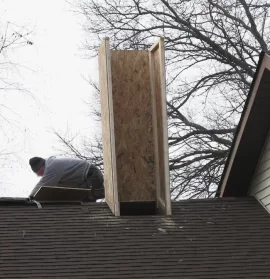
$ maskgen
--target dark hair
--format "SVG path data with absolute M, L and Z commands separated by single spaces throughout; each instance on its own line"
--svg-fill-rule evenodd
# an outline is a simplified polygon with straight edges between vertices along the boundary
M 44 159 L 40 157 L 34 157 L 30 159 L 29 162 L 30 165 L 32 170 L 35 172 L 37 172 L 41 166 L 45 165 L 45 159 Z

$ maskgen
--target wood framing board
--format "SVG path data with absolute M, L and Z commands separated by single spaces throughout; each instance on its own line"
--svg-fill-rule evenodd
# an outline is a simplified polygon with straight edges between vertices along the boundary
M 39 190 L 33 198 L 37 201 L 81 201 L 88 197 L 88 193 L 91 191 L 89 189 L 73 188 L 69 188 L 44 186 L 39 189 Z
M 154 68 L 153 59 L 151 51 L 149 51 L 149 60 L 150 80 L 151 95 L 152 103 L 152 114 L 153 134 L 154 154 L 155 169 L 154 171 L 156 190 L 156 205 L 158 208 L 162 207 L 162 211 L 166 212 L 165 211 L 165 203 L 160 204 L 160 175 L 159 170 L 160 166 L 159 161 L 159 156 L 158 147 L 159 143 L 158 139 L 157 118 L 156 113 L 157 107 L 155 93 L 154 87 L 156 82 L 155 81 Z M 157 44 L 157 43 L 152 46 L 150 50 L 156 48 Z
M 164 214 L 171 215 L 171 203 L 170 188 L 169 165 L 168 140 L 167 106 L 166 97 L 165 74 L 165 62 L 164 39 L 160 37 L 159 41 L 150 48 L 149 53 L 151 84 L 151 92 L 154 106 L 153 111 L 153 123 L 157 126 L 153 129 L 155 141 L 155 154 L 157 185 L 157 205 Z
M 99 78 L 100 92 L 101 112 L 102 132 L 103 154 L 104 176 L 105 199 L 112 212 L 117 216 L 119 216 L 120 212 L 118 200 L 117 183 L 116 163 L 115 152 L 114 128 L 113 113 L 112 95 L 111 72 L 111 62 L 110 64 L 111 56 L 109 46 L 109 39 L 106 38 L 102 43 L 99 49 L 98 57 L 99 61 Z
M 139 51 L 133 50 L 129 51 L 121 50 L 113 50 L 111 58 L 112 76 L 112 85 L 114 117 L 115 138 L 116 150 L 116 159 L 119 199 L 120 202 L 133 201 L 154 201 L 156 198 L 156 191 L 154 175 L 154 151 L 152 125 L 152 110 L 150 84 L 149 59 L 148 51 Z

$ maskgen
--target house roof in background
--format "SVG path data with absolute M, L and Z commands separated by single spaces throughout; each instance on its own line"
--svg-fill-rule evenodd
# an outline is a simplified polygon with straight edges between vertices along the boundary
M 237 129 L 221 179 L 216 195 L 216 196 L 231 197 L 243 196 L 247 195 L 250 184 L 252 179 L 268 133 L 270 128 L 270 57 L 266 54 L 262 52 L 260 56 L 257 68 L 252 83 Z
M 79 204 L 42 204 L 42 210 L 23 202 L 19 203 L 0 202 L 0 273 L 3 278 L 59 278 L 108 278 L 112 279 L 117 278 L 217 278 L 269 278 L 270 270 L 270 216 L 254 198 L 250 197 L 231 199 L 190 200 L 172 203 L 173 215 L 168 217 L 164 216 L 135 216 L 115 217 L 105 203 Z

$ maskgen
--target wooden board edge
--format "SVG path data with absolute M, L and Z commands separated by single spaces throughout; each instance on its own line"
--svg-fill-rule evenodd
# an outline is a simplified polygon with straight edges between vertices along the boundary
M 149 51 L 149 62 L 150 80 L 150 84 L 152 103 L 152 113 L 153 129 L 154 149 L 155 170 L 155 174 L 156 192 L 156 201 L 160 195 L 160 179 L 159 164 L 158 143 L 157 124 L 156 105 L 156 100 L 155 96 L 154 91 L 153 62 L 152 53 L 153 52 Z M 156 204 L 157 208 L 159 206 L 158 201 Z
M 169 214 L 168 213 L 167 207 L 165 201 L 161 200 L 163 199 L 158 198 L 157 201 L 158 206 L 157 204 L 158 211 L 159 213 L 163 213 L 163 214 L 165 213 L 167 215 L 171 215 Z
M 104 38 L 101 43 L 98 50 L 98 54 L 99 74 L 99 83 L 101 88 L 101 86 L 102 82 L 107 83 L 103 85 L 105 86 L 107 92 L 106 97 L 106 102 L 108 106 L 108 89 L 107 66 L 107 50 L 106 52 L 107 46 L 108 38 Z M 114 203 L 112 200 L 114 198 L 109 195 L 105 193 L 107 193 L 106 185 L 106 181 L 104 181 L 105 195 L 105 201 L 114 215 L 115 212 Z M 103 79 L 101 79 L 101 68 L 99 67 L 104 67 L 105 69 L 106 76 L 103 81 Z M 100 62 L 100 57 L 104 56 L 105 54 L 105 59 L 104 64 L 101 65 Z M 103 130 L 102 133 L 102 144 L 105 145 L 104 137 Z M 102 110 L 102 106 L 101 109 L 101 121 L 103 122 Z M 106 156 L 104 148 L 103 149 L 103 158 Z M 110 152 L 110 158 L 111 156 L 111 150 L 109 150 Z M 102 92 L 99 93 L 102 94 Z M 103 97 L 101 96 L 100 96 L 101 98 Z
M 80 202 L 84 200 L 84 198 L 88 196 L 88 194 L 86 194 L 91 192 L 91 189 L 85 188 L 66 187 L 52 186 L 43 186 L 38 189 L 38 190 L 34 196 L 34 200 L 41 202 Z M 56 193 L 57 198 L 56 200 L 55 195 Z
M 159 47 L 160 49 L 160 42 L 163 41 L 164 43 L 164 37 L 159 37 L 159 39 L 155 42 L 157 43 L 155 43 L 149 48 L 149 52 L 153 52 L 156 51 Z
M 109 44 L 109 39 L 107 36 L 105 39 L 106 61 L 106 65 L 108 76 L 107 74 L 108 95 L 109 116 L 110 118 L 109 123 L 110 121 L 109 127 L 110 125 L 110 140 L 112 149 L 111 152 L 112 169 L 113 190 L 113 194 L 114 214 L 117 216 L 121 215 L 120 214 L 120 207 L 118 199 L 118 191 L 117 180 L 116 159 L 115 145 L 114 124 L 114 117 L 113 108 L 112 89 L 112 85 L 111 64 L 111 52 Z
M 39 187 L 41 188 L 36 192 L 35 197 L 36 195 L 42 188 L 55 189 L 63 189 L 72 190 L 87 191 L 91 191 L 91 189 L 83 188 L 78 188 L 68 187 L 70 188 L 66 187 L 52 186 L 41 186 L 43 187 Z
M 110 64 L 111 54 L 109 44 L 109 38 L 105 37 L 100 45 L 98 53 L 98 55 L 105 55 L 105 64 L 104 66 L 106 70 L 106 76 L 103 82 L 106 82 L 106 89 L 107 93 L 106 100 L 108 107 L 109 112 L 108 113 L 108 118 L 110 133 L 109 131 L 110 152 L 111 162 L 113 166 L 112 165 L 111 171 L 112 187 L 112 191 L 111 196 L 106 195 L 106 188 L 105 191 L 105 200 L 114 215 L 120 214 L 119 213 L 118 197 L 117 188 L 117 184 L 115 184 L 115 182 L 117 183 L 116 177 L 115 162 L 115 152 L 112 152 L 115 150 L 114 139 L 114 132 L 112 135 L 112 129 L 115 127 L 110 125 L 113 124 L 112 98 L 112 94 L 111 73 L 111 62 Z M 115 202 L 115 198 L 116 196 L 116 200 Z M 100 82 L 102 82 L 101 79 Z M 104 151 L 103 154 L 104 156 Z
M 166 87 L 165 80 L 166 82 L 165 69 L 165 54 L 164 41 L 164 37 L 160 37 L 158 41 L 151 46 L 149 50 L 150 75 L 151 78 L 153 73 L 152 58 L 152 54 L 157 51 L 159 51 L 160 72 L 161 90 L 162 97 L 163 101 L 162 104 L 162 116 L 163 124 L 162 122 L 163 130 L 163 138 L 164 146 L 163 144 L 164 156 L 164 163 L 165 171 L 164 169 L 165 181 L 165 201 L 160 200 L 159 196 L 157 191 L 157 206 L 162 208 L 167 215 L 171 215 L 171 201 L 170 184 L 169 161 L 168 138 L 168 123 L 167 108 L 166 91 Z M 154 110 L 153 117 L 153 124 L 157 122 L 156 118 L 154 118 L 156 115 L 156 108 L 153 103 Z M 158 161 L 158 151 L 155 147 L 155 155 Z M 151 85 L 151 94 L 154 95 L 153 89 L 153 85 Z M 158 182 L 160 181 L 159 176 L 159 168 L 158 171 Z M 150 82 L 154 82 L 152 77 Z M 160 190 L 158 186 L 157 190 Z M 155 131 L 154 134 L 155 137 Z M 157 142 L 154 143 L 157 144 Z M 155 98 L 154 99 L 155 102 Z
M 168 139 L 168 123 L 167 108 L 166 87 L 166 83 L 165 62 L 165 56 L 164 39 L 165 38 L 161 37 L 159 43 L 160 67 L 160 72 L 161 88 L 163 101 L 162 103 L 163 129 L 164 157 L 164 161 L 166 185 L 165 191 L 166 205 L 166 213 L 167 215 L 171 215 L 171 203 L 170 182 L 169 161 Z

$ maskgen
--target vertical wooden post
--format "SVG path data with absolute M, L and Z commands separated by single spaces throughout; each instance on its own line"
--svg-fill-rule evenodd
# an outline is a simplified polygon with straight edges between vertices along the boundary
M 107 203 L 115 215 L 119 216 L 120 212 L 118 200 L 117 180 L 116 163 L 115 144 L 114 129 L 114 118 L 113 107 L 112 92 L 111 69 L 111 55 L 109 47 L 109 40 L 107 37 L 100 46 L 98 55 L 99 59 L 99 78 L 100 90 L 101 110 L 102 130 L 103 152 L 104 173 L 105 193 L 105 198 Z
M 156 176 L 157 198 L 157 206 L 165 215 L 171 215 L 171 200 L 170 189 L 169 166 L 168 139 L 167 109 L 165 77 L 165 62 L 164 39 L 160 38 L 157 43 L 152 46 L 149 50 L 149 56 L 151 83 L 151 88 L 153 111 L 153 124 L 154 128 L 155 150 L 155 164 Z

